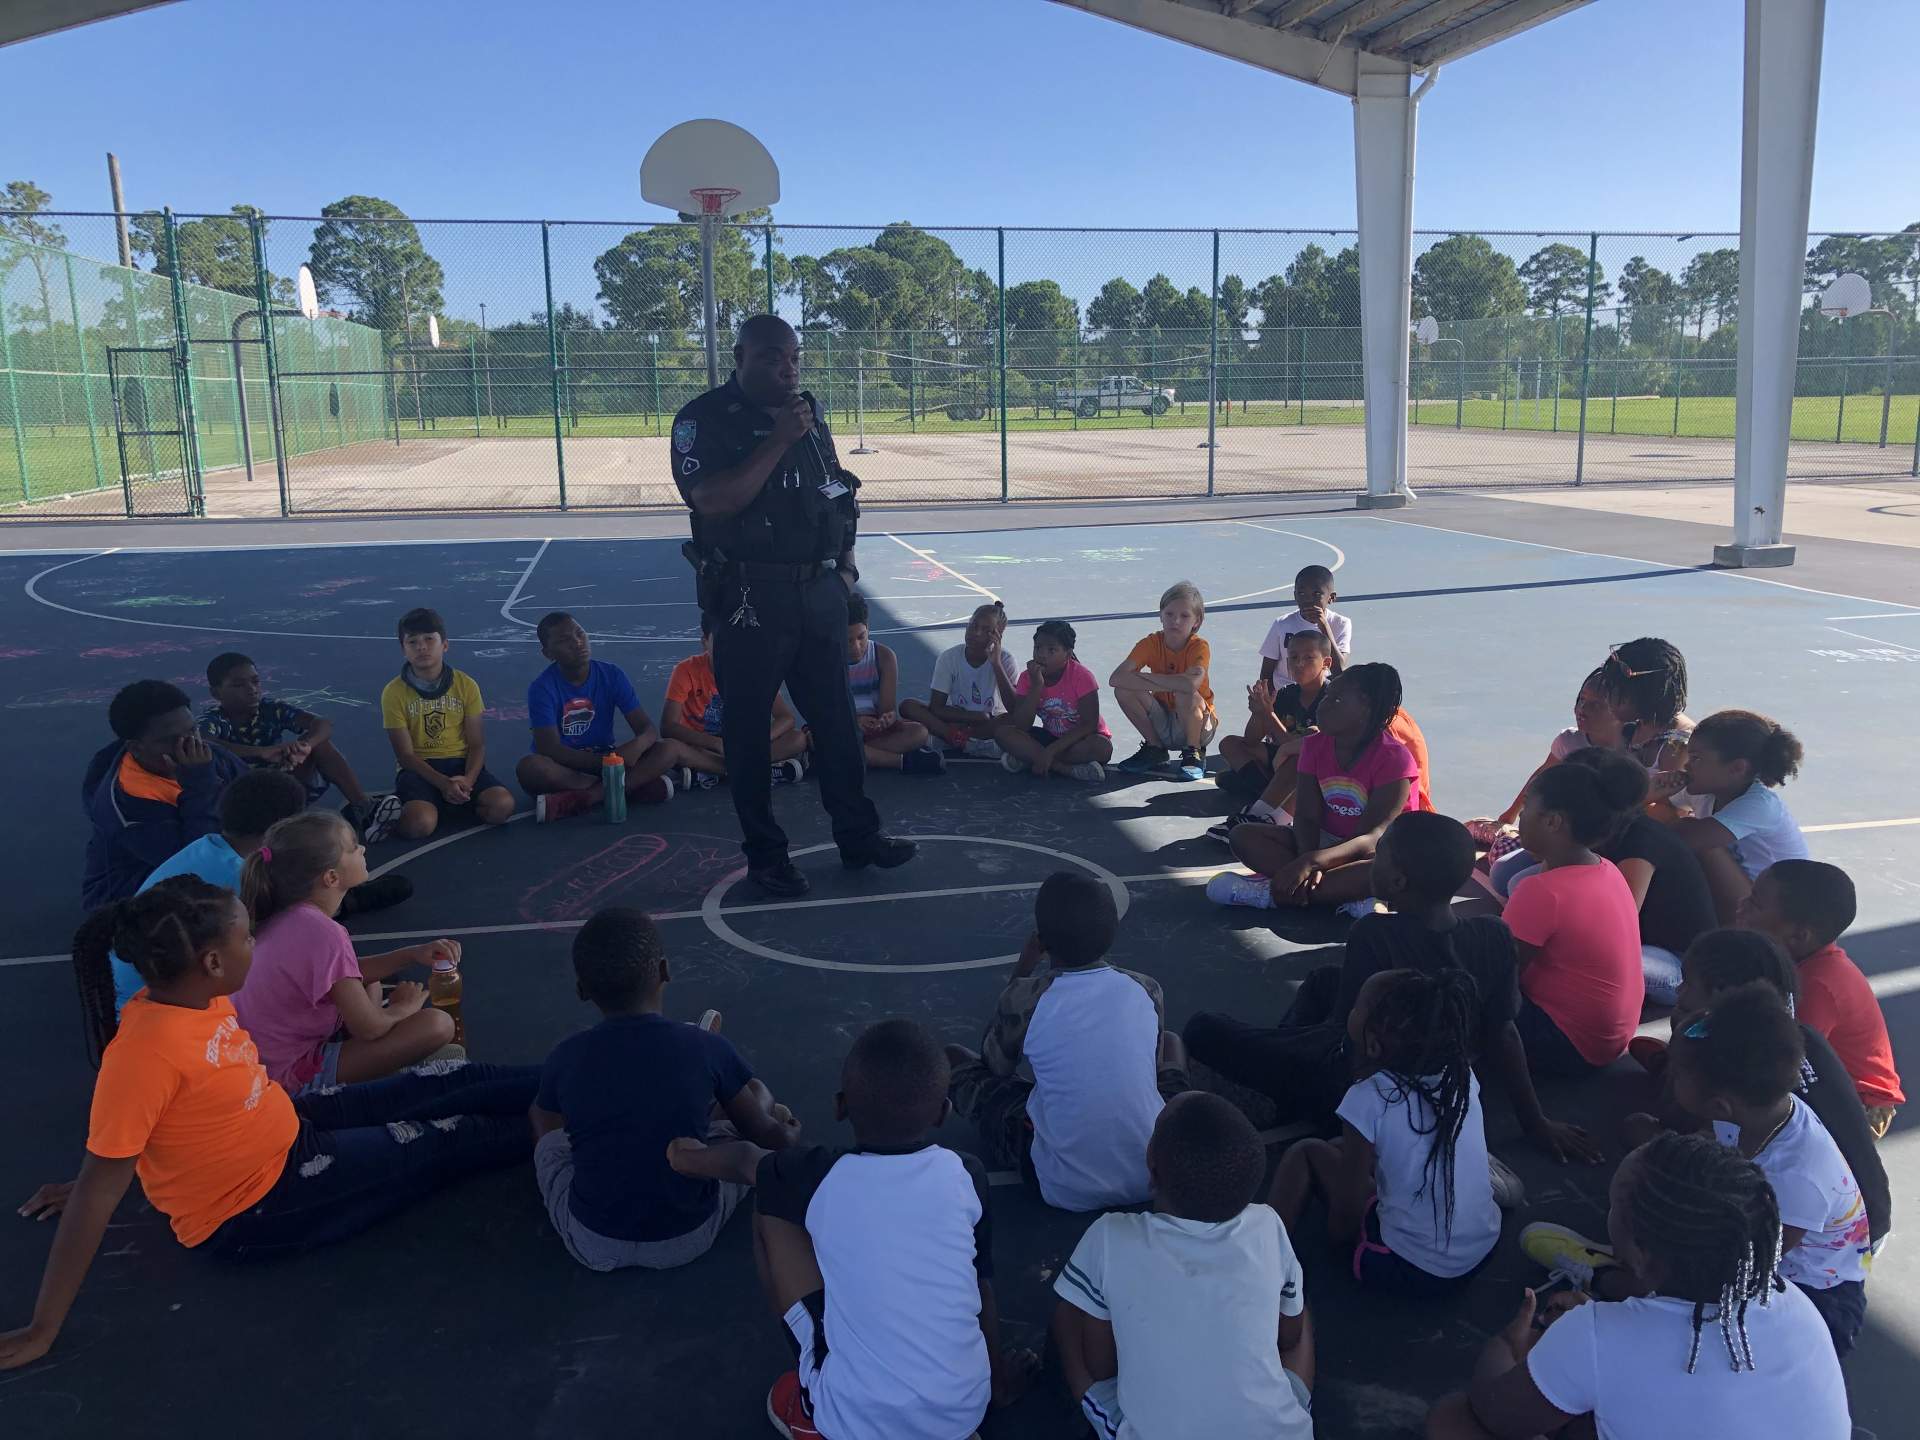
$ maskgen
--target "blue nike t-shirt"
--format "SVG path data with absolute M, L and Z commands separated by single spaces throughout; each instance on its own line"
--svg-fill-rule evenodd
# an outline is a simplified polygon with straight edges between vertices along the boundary
M 614 716 L 626 714 L 640 707 L 637 695 L 626 673 L 616 665 L 591 660 L 586 682 L 577 686 L 568 681 L 557 665 L 551 664 L 528 686 L 528 719 L 531 730 L 555 726 L 563 744 L 570 748 L 605 752 L 615 747 Z

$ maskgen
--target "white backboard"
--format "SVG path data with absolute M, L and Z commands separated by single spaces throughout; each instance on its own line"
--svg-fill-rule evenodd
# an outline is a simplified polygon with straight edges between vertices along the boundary
M 303 318 L 310 320 L 317 318 L 320 312 L 320 307 L 315 283 L 308 265 L 302 264 L 298 269 L 296 276 L 296 307 Z
M 440 331 L 437 316 L 429 315 L 427 319 L 427 343 L 429 348 L 440 349 L 441 341 Z
M 1424 346 L 1432 346 L 1440 337 L 1440 328 L 1436 319 L 1430 315 L 1419 320 L 1414 327 L 1415 338 Z
M 1859 274 L 1850 272 L 1839 275 L 1821 294 L 1819 306 L 1823 313 L 1835 314 L 1843 317 L 1868 311 L 1872 304 L 1870 288 L 1865 278 Z
M 702 202 L 693 192 L 698 189 L 730 189 L 738 193 L 725 201 L 719 213 L 724 216 L 773 205 L 780 197 L 779 172 L 770 154 L 758 139 L 742 128 L 722 120 L 704 119 L 683 122 L 661 135 L 649 149 L 639 169 L 643 200 L 686 214 L 701 214 Z

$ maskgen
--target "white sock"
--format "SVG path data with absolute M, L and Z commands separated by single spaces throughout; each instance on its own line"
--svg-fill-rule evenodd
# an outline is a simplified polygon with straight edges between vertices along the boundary
M 1255 801 L 1246 808 L 1249 815 L 1265 819 L 1271 819 L 1278 813 L 1275 807 L 1261 799 Z

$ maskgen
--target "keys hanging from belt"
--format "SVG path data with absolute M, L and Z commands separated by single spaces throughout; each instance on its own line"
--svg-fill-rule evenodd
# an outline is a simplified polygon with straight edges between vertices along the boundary
M 751 601 L 750 586 L 743 584 L 741 588 L 741 598 L 738 606 L 731 615 L 728 623 L 732 628 L 759 628 L 759 622 Z

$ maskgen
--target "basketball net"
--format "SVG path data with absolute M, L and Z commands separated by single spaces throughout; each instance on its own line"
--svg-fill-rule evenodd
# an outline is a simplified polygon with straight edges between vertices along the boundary
M 705 216 L 718 217 L 723 214 L 727 204 L 738 197 L 741 192 L 737 188 L 717 187 L 697 187 L 688 192 L 700 202 L 700 213 Z

